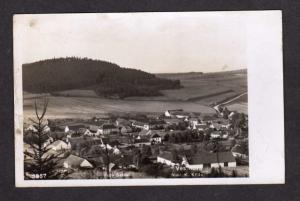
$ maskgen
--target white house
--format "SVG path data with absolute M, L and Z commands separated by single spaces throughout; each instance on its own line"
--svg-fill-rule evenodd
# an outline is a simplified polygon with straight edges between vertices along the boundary
M 65 126 L 64 132 L 66 133 L 70 131 L 69 127 L 67 126 Z
M 201 170 L 207 168 L 218 168 L 219 166 L 224 167 L 236 167 L 236 161 L 232 153 L 230 152 L 207 153 L 202 152 L 201 152 L 192 157 L 191 158 L 189 161 L 185 159 L 186 160 L 185 163 L 186 167 L 192 170 Z
M 146 130 L 150 130 L 150 126 L 149 123 L 142 122 L 136 121 L 132 123 L 132 126 L 138 128 L 140 128 Z
M 192 129 L 202 131 L 206 129 L 208 127 L 207 124 L 203 123 L 199 123 L 201 124 L 197 124 L 192 127 Z
M 215 131 L 211 133 L 210 136 L 212 139 L 222 138 L 221 137 L 221 133 L 217 131 Z
M 162 137 L 157 133 L 155 133 L 151 135 L 151 140 L 150 138 L 151 143 L 156 144 L 158 144 L 162 142 Z
M 162 143 L 165 138 L 165 137 L 167 134 L 167 132 L 163 130 L 153 130 L 151 134 L 150 135 L 150 142 L 153 144 L 157 144 Z
M 166 117 L 174 117 L 182 119 L 188 119 L 190 115 L 189 113 L 185 112 L 181 109 L 177 109 L 175 110 L 168 110 L 164 112 L 166 113 L 164 113 Z

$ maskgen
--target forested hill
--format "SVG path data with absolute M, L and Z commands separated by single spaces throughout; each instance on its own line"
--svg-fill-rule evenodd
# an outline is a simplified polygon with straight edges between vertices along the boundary
M 99 96 L 123 98 L 133 96 L 156 96 L 161 95 L 160 90 L 167 89 L 176 89 L 181 87 L 179 80 L 170 80 L 156 77 L 155 75 L 134 69 L 126 68 L 122 68 L 116 64 L 104 61 L 81 58 L 70 57 L 68 58 L 61 58 L 45 60 L 27 64 L 23 64 L 23 90 L 34 93 L 48 93 L 72 89 L 82 89 L 89 88 L 94 90 Z

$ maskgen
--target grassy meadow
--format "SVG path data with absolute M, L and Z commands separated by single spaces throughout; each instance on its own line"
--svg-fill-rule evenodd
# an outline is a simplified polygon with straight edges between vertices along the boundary
M 94 91 L 87 89 L 77 89 L 57 92 L 50 94 L 35 94 L 24 92 L 23 99 L 24 113 L 25 117 L 34 115 L 33 107 L 35 98 L 40 99 L 45 95 L 49 98 L 49 104 L 47 116 L 53 118 L 79 117 L 81 118 L 94 116 L 100 113 L 109 113 L 122 112 L 126 113 L 135 112 L 143 112 L 148 113 L 163 112 L 168 109 L 182 109 L 189 112 L 214 113 L 214 111 L 210 106 L 211 104 L 224 101 L 246 92 L 247 92 L 247 74 L 246 70 L 241 70 L 237 71 L 231 71 L 212 73 L 186 73 L 164 74 L 159 74 L 156 76 L 163 78 L 180 80 L 184 88 L 171 90 L 162 90 L 163 96 L 147 97 L 133 97 L 122 99 L 109 99 L 97 96 Z M 230 109 L 247 113 L 247 97 L 243 96 L 227 105 Z

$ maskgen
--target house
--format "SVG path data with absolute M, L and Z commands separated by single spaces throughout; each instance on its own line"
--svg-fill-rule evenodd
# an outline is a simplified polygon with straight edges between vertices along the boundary
M 78 129 L 77 132 L 78 134 L 82 136 L 83 134 L 84 136 L 85 131 L 86 133 L 87 128 L 83 127 L 82 127 Z
M 121 133 L 123 134 L 127 133 L 131 133 L 132 132 L 132 128 L 129 126 L 122 126 L 120 130 Z
M 188 120 L 191 128 L 194 129 L 195 129 L 195 126 L 199 124 L 200 124 L 200 122 L 198 118 L 192 117 L 193 118 L 189 118 Z
M 83 135 L 88 136 L 94 136 L 94 133 L 89 130 L 90 129 L 85 129 L 84 133 L 83 134 Z
M 156 114 L 152 113 L 154 114 L 148 114 L 146 115 L 148 119 L 153 119 L 158 120 L 160 117 L 160 115 L 155 113 Z
M 186 167 L 192 170 L 201 170 L 207 168 L 218 168 L 219 166 L 224 167 L 236 167 L 236 161 L 232 153 L 230 152 L 226 152 L 210 153 L 200 152 L 193 156 L 189 159 L 184 158 L 184 163 Z
M 148 122 L 134 121 L 132 124 L 133 127 L 139 128 L 147 130 L 150 130 L 150 126 Z
M 104 124 L 99 128 L 100 130 L 99 129 L 100 133 L 101 134 L 106 135 L 116 133 L 120 132 L 119 131 L 119 130 L 115 125 L 111 124 Z
M 168 133 L 163 130 L 155 130 L 157 131 L 153 131 L 150 136 L 150 140 L 151 144 L 158 144 L 163 142 L 165 138 L 165 137 Z
M 174 155 L 170 152 L 169 151 L 165 151 L 161 153 L 157 156 L 157 162 L 160 163 L 165 164 L 169 166 L 173 166 L 172 167 L 178 164 L 175 161 Z
M 150 140 L 149 142 L 149 137 L 142 136 L 144 137 L 140 136 L 137 136 L 134 140 L 134 146 L 138 147 L 144 145 L 151 145 Z
M 184 110 L 180 109 L 177 109 L 175 110 L 168 110 L 164 112 L 166 113 L 164 113 L 166 117 L 171 117 L 174 115 L 171 115 L 175 112 L 180 112 Z
M 229 123 L 221 122 L 211 122 L 210 124 L 210 128 L 212 128 L 216 130 L 227 130 L 230 126 L 230 124 Z
M 181 109 L 176 109 L 174 110 L 169 110 L 165 111 L 165 116 L 168 117 L 174 117 L 182 119 L 188 119 L 190 115 L 190 113 L 186 112 L 185 112 Z
M 204 131 L 207 127 L 208 128 L 207 124 L 202 123 L 204 124 L 200 124 L 194 125 L 194 127 L 192 129 L 200 131 Z
M 85 159 L 71 154 L 72 155 L 70 155 L 66 158 L 63 160 L 63 162 L 62 166 L 67 169 L 78 169 L 82 168 L 87 169 L 93 168 L 93 166 L 90 162 Z
M 115 122 L 117 126 L 131 126 L 132 123 L 128 120 L 121 118 L 117 118 Z
M 66 131 L 66 133 L 70 131 L 69 127 L 67 125 L 64 130 L 65 133 Z
M 97 136 L 101 135 L 101 132 L 99 126 L 94 125 L 90 125 L 89 130 L 91 132 L 93 136 Z
M 113 149 L 113 153 L 114 155 L 118 155 L 122 153 L 121 152 L 117 147 L 118 146 L 114 146 Z
M 223 108 L 219 105 L 217 105 L 213 107 L 216 111 L 218 113 L 220 113 L 222 109 Z
M 58 131 L 67 132 L 65 133 L 72 131 L 78 131 L 79 129 L 88 128 L 88 126 L 84 124 L 80 123 L 65 123 L 54 127 L 55 132 L 56 131 Z
M 171 125 L 178 125 L 182 122 L 184 122 L 180 119 L 175 118 L 171 118 L 169 119 L 165 119 L 166 124 Z
M 221 138 L 221 132 L 217 131 L 213 131 L 210 135 L 211 139 L 214 139 Z
M 67 150 L 71 149 L 71 145 L 69 141 L 69 143 L 67 143 L 61 140 L 56 140 L 58 141 L 55 141 L 47 146 L 49 147 L 47 148 L 53 149 L 51 150 L 58 151 Z
M 155 133 L 152 135 L 151 136 L 150 140 L 151 144 L 158 144 L 162 142 L 162 138 L 159 134 Z

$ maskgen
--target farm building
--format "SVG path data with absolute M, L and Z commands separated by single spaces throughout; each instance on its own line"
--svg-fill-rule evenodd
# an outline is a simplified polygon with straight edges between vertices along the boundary
M 236 167 L 236 161 L 232 153 L 230 152 L 209 153 L 207 153 L 201 152 L 203 153 L 199 153 L 194 156 L 192 156 L 189 160 L 185 159 L 185 162 L 184 162 L 187 168 L 194 170 L 201 170 L 205 168 L 218 168 L 219 166 L 224 167 Z
M 169 110 L 165 111 L 165 116 L 168 117 L 174 117 L 182 119 L 188 119 L 190 115 L 190 113 L 186 112 L 181 109 L 178 109 L 174 110 Z
M 138 128 L 140 128 L 146 130 L 150 130 L 150 126 L 148 122 L 144 122 L 136 121 L 132 123 L 132 126 Z

